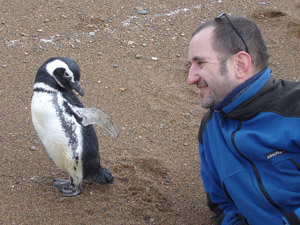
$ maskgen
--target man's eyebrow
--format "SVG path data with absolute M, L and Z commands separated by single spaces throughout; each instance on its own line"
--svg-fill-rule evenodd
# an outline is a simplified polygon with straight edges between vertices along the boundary
M 204 57 L 198 56 L 196 56 L 191 59 L 194 61 L 204 61 L 205 60 Z
M 197 61 L 195 62 L 200 61 L 204 61 L 204 58 L 200 56 L 195 56 L 190 60 L 192 61 L 188 60 L 189 65 L 190 64 L 194 61 Z
M 206 62 L 207 60 L 205 57 L 201 56 L 195 56 L 190 60 L 188 60 L 188 63 L 191 64 L 193 62 Z

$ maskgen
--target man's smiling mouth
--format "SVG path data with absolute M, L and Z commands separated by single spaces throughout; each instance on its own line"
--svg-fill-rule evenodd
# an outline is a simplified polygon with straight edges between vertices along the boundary
M 197 83 L 197 87 L 201 90 L 208 87 L 208 85 L 203 83 L 199 83 L 198 85 Z

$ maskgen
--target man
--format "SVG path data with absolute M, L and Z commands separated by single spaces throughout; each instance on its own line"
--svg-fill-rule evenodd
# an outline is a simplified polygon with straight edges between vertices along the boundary
M 251 20 L 240 17 L 229 18 L 226 14 L 222 14 L 214 20 L 201 24 L 192 37 L 189 48 L 188 59 L 191 65 L 187 80 L 188 85 L 196 85 L 202 98 L 201 106 L 209 110 L 203 118 L 201 124 L 198 137 L 201 160 L 201 174 L 204 186 L 207 193 L 208 206 L 215 213 L 214 217 L 216 224 L 253 224 L 258 225 L 275 224 L 300 224 L 300 83 L 276 80 L 270 73 L 268 66 L 268 52 L 259 28 Z

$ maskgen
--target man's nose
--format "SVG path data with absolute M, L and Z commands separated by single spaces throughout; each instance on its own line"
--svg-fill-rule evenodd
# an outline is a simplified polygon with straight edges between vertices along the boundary
M 187 78 L 187 84 L 189 85 L 193 85 L 198 82 L 200 78 L 198 73 L 197 72 L 193 67 L 192 65 L 189 70 L 189 72 Z

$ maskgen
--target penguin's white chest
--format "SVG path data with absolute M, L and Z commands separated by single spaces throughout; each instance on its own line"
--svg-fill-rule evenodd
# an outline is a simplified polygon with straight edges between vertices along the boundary
M 66 107 L 67 103 L 60 93 L 56 93 L 34 92 L 31 105 L 32 121 L 40 139 L 48 155 L 60 169 L 70 174 L 74 180 L 74 183 L 81 182 L 82 178 L 82 164 L 81 160 L 82 148 L 82 130 L 80 124 L 78 124 L 74 116 L 67 112 L 67 108 Z

